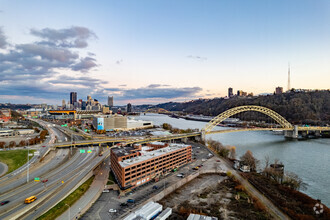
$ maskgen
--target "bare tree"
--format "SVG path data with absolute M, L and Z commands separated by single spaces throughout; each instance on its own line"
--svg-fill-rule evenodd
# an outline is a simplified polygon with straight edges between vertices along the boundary
M 235 159 L 236 157 L 236 147 L 235 146 L 231 146 L 230 149 L 229 156 L 231 159 Z
M 256 158 L 255 159 L 251 151 L 249 149 L 240 159 L 243 164 L 250 166 L 251 171 L 256 171 L 257 166 L 259 162 Z
M 284 176 L 284 180 L 282 184 L 287 186 L 293 189 L 297 190 L 301 189 L 305 189 L 307 188 L 307 184 L 303 182 L 303 180 L 296 174 L 292 172 L 286 172 Z

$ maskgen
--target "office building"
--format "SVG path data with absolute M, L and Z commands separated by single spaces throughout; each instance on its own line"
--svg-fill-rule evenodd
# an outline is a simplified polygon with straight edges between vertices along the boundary
M 94 116 L 93 119 L 93 125 L 96 130 L 104 130 L 108 131 L 117 130 L 126 130 L 127 128 L 127 118 L 126 116 L 118 115 L 107 115 L 105 116 Z
M 75 102 L 77 102 L 77 92 L 71 92 L 70 95 L 70 104 L 73 105 L 74 105 Z
M 233 97 L 233 88 L 229 87 L 228 90 L 228 96 L 229 98 Z
M 66 106 L 65 100 L 62 100 L 62 108 L 65 108 Z
M 132 107 L 131 103 L 128 103 L 127 106 L 127 113 L 133 112 L 132 111 Z
M 276 95 L 282 94 L 283 92 L 283 87 L 276 87 L 275 92 Z
M 111 161 L 111 169 L 117 181 L 120 188 L 123 189 L 133 188 L 146 183 L 162 175 L 165 175 L 174 169 L 184 165 L 192 160 L 192 153 L 190 145 L 180 144 L 161 144 L 157 143 L 151 143 L 146 146 L 136 144 L 133 146 L 119 146 L 111 149 L 111 153 L 110 157 Z
M 108 105 L 110 108 L 113 107 L 113 96 L 109 97 L 111 96 L 108 96 Z
M 241 90 L 237 90 L 237 96 L 243 96 L 243 91 Z

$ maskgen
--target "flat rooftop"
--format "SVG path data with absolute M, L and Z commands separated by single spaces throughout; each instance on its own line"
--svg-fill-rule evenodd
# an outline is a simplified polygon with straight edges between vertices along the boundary
M 119 162 L 119 163 L 121 167 L 125 167 L 133 165 L 141 162 L 147 160 L 161 156 L 180 149 L 187 147 L 191 145 L 179 144 L 174 144 L 176 143 L 172 144 L 171 144 L 167 147 L 151 151 L 145 151 L 147 148 L 142 147 L 142 150 L 140 151 L 141 155 L 133 158 L 124 160 Z
M 132 153 L 132 150 L 138 150 L 135 148 L 130 146 L 126 146 L 124 147 L 118 147 L 112 148 L 112 151 L 119 157 L 128 155 Z

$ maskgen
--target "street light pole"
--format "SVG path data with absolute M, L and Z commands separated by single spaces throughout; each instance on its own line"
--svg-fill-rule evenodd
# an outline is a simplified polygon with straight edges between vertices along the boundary
M 72 155 L 72 143 L 73 145 L 72 138 L 72 132 L 71 134 L 71 147 L 70 152 L 71 150 L 71 157 Z
M 29 181 L 29 142 L 30 138 L 27 138 L 28 142 L 28 153 L 27 157 L 28 161 L 27 168 L 27 184 Z
M 70 215 L 71 217 L 70 210 L 70 206 L 68 204 L 64 204 L 67 205 L 69 208 L 69 214 L 68 219 L 70 220 Z

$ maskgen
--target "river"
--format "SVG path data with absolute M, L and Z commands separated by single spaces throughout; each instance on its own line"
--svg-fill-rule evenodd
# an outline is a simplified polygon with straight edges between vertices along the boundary
M 315 199 L 320 199 L 325 204 L 330 207 L 330 149 L 330 138 L 302 140 L 286 140 L 283 135 L 276 135 L 269 131 L 247 131 L 245 132 L 239 132 L 218 134 L 206 135 L 207 139 L 211 138 L 220 142 L 225 145 L 236 146 L 237 159 L 248 150 L 252 151 L 253 155 L 260 161 L 261 168 L 264 161 L 265 156 L 269 156 L 270 160 L 279 159 L 285 166 L 285 171 L 294 172 L 307 184 L 307 189 L 301 191 Z M 189 120 L 172 118 L 166 115 L 158 114 L 148 113 L 145 115 L 140 115 L 135 119 L 149 120 L 153 121 L 155 125 L 160 125 L 164 123 L 168 123 L 175 127 L 182 129 L 193 128 L 201 129 L 205 126 L 206 122 L 193 121 Z M 221 127 L 216 127 L 215 130 L 228 129 Z

